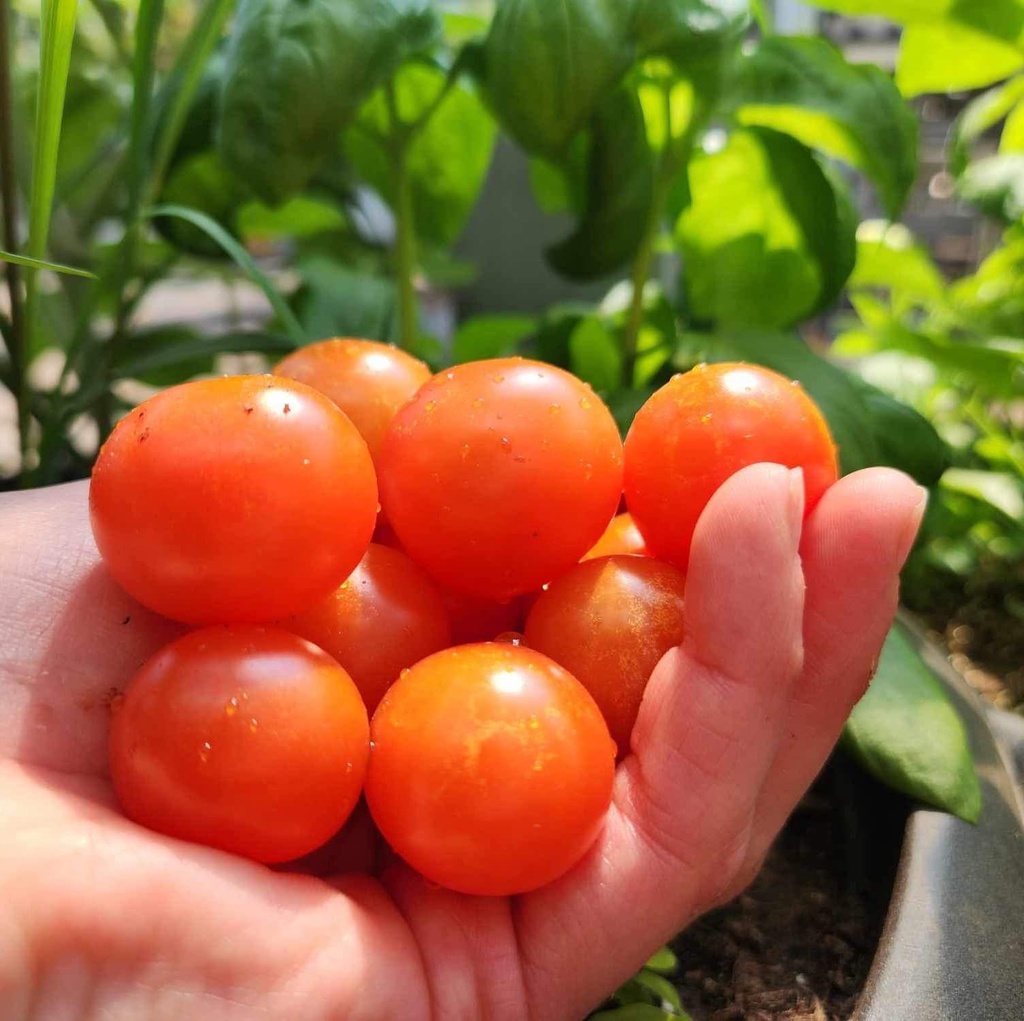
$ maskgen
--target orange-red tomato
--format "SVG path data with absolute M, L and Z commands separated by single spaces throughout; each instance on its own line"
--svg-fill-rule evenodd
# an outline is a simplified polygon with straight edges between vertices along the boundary
M 525 634 L 527 644 L 562 665 L 586 687 L 602 711 L 621 756 L 629 751 L 630 738 L 649 677 L 663 655 L 683 640 L 685 574 L 672 565 L 645 557 L 618 555 L 585 561 L 552 582 L 536 601 L 527 618 Z
M 433 374 L 426 364 L 394 346 L 374 341 L 348 338 L 335 338 L 307 345 L 287 356 L 274 369 L 275 374 L 292 378 L 313 387 L 326 395 L 350 418 L 365 440 L 375 463 L 388 425 L 395 414 Z
M 345 671 L 323 651 L 284 630 L 249 625 L 213 627 L 191 632 L 158 652 L 136 673 L 112 718 L 110 764 L 115 793 L 128 817 L 163 834 L 221 849 L 265 863 L 288 861 L 314 850 L 340 829 L 358 801 L 370 746 L 367 713 L 357 690 Z
M 462 364 L 430 380 L 391 422 L 379 460 L 382 508 L 407 553 L 447 587 L 500 602 L 537 588 L 576 562 L 597 539 L 613 515 L 621 494 L 622 452 L 618 432 L 610 412 L 589 387 L 561 369 L 516 357 Z
M 611 799 L 615 749 L 598 708 L 582 686 L 557 664 L 535 651 L 510 644 L 488 643 L 456 647 L 430 656 L 409 670 L 386 694 L 371 723 L 372 750 L 365 791 L 372 816 L 391 848 L 428 879 L 458 892 L 483 895 L 512 895 L 540 887 L 568 871 L 586 852 L 598 834 Z
M 808 515 L 828 487 L 835 482 L 838 472 L 835 447 L 823 415 L 799 384 L 760 366 L 737 363 L 698 366 L 688 373 L 675 376 L 647 401 L 637 414 L 625 440 L 625 501 L 652 553 L 685 569 L 698 517 L 718 487 L 741 468 L 762 461 L 803 468 Z
M 354 680 L 369 712 L 373 712 L 387 688 L 396 680 L 403 669 L 451 644 L 451 630 L 440 592 L 428 576 L 401 551 L 372 543 L 357 567 L 335 592 L 302 614 L 279 622 L 281 627 L 311 641 L 334 657 Z
M 628 555 L 651 556 L 643 538 L 629 513 L 623 513 L 615 516 L 608 525 L 604 533 L 582 559 L 587 560 L 610 555 Z
M 357 565 L 371 539 L 377 510 L 376 480 L 367 447 L 352 423 L 323 395 L 295 381 L 263 375 L 193 381 L 161 392 L 125 416 L 101 449 L 90 487 L 91 521 L 97 544 L 111 575 L 136 599 L 164 616 L 192 624 L 267 622 L 299 612 L 334 589 Z
M 499 602 L 456 592 L 449 589 L 442 589 L 442 599 L 451 624 L 452 645 L 458 645 L 490 641 L 503 632 L 518 631 L 522 628 L 526 614 L 525 597 L 517 597 L 504 602 Z

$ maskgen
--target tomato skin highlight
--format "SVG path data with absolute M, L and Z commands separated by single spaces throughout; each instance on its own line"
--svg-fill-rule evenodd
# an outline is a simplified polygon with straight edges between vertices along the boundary
M 628 509 L 653 554 L 686 570 L 693 534 L 702 511 L 719 486 L 742 468 L 755 463 L 769 462 L 803 470 L 805 489 L 805 514 L 810 514 L 825 491 L 839 477 L 836 449 L 823 415 L 799 384 L 760 366 L 743 363 L 722 363 L 699 366 L 670 380 L 647 401 L 637 414 L 625 441 L 624 493 Z
M 617 428 L 608 409 L 584 383 L 559 368 L 519 357 L 462 364 L 432 378 L 396 416 L 387 432 L 379 462 L 382 507 L 404 550 L 445 587 L 500 602 L 535 589 L 580 559 L 605 528 L 614 513 L 621 495 L 622 451 Z
M 556 663 L 531 649 L 503 643 L 484 643 L 445 650 L 418 663 L 389 690 L 371 721 L 372 749 L 365 790 L 370 811 L 383 836 L 406 862 L 434 883 L 462 893 L 492 896 L 511 895 L 538 888 L 566 873 L 587 851 L 598 835 L 611 800 L 615 749 L 599 711 L 583 687 Z
M 115 792 L 127 817 L 155 831 L 269 864 L 290 861 L 318 848 L 342 827 L 358 800 L 369 751 L 367 712 L 351 678 L 326 653 L 300 638 L 277 629 L 248 625 L 213 627 L 190 632 L 151 657 L 135 675 L 113 715 L 110 738 L 110 766 Z
M 685 574 L 673 565 L 646 557 L 619 555 L 586 560 L 552 582 L 536 601 L 527 618 L 525 636 L 528 646 L 554 659 L 585 686 L 601 710 L 621 757 L 629 752 L 631 735 L 650 674 L 665 653 L 683 641 Z
M 370 455 L 355 427 L 326 397 L 302 384 L 267 375 L 200 380 L 165 390 L 136 408 L 120 421 L 100 452 L 90 484 L 90 514 L 95 540 L 109 572 L 130 595 L 162 615 L 190 624 L 263 623 L 296 613 L 331 592 L 354 569 L 370 541 L 377 511 L 377 487 Z
M 651 554 L 631 515 L 628 512 L 616 515 L 608 525 L 604 533 L 582 559 L 584 561 L 606 556 L 619 555 L 651 556 Z
M 402 670 L 451 644 L 451 630 L 440 592 L 424 571 L 399 550 L 372 543 L 357 567 L 335 592 L 302 614 L 280 621 L 279 626 L 314 643 L 334 658 L 353 679 L 371 715 L 389 686 L 396 680 Z
M 392 345 L 355 338 L 333 338 L 304 346 L 288 356 L 275 366 L 274 373 L 303 383 L 325 394 L 348 416 L 363 437 L 375 464 L 389 423 L 397 412 L 432 375 L 430 368 L 420 360 Z

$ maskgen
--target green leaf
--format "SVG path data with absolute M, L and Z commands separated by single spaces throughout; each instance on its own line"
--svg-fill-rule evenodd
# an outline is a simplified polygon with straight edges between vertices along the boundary
M 831 303 L 855 262 L 855 241 L 849 203 L 839 196 L 810 150 L 786 136 L 760 128 L 735 132 L 721 151 L 699 153 L 690 164 L 691 204 L 677 222 L 675 236 L 684 256 L 684 279 L 691 316 L 725 326 L 781 326 L 794 323 Z
M 547 251 L 548 261 L 556 271 L 573 280 L 590 280 L 610 273 L 624 265 L 636 254 L 645 234 L 653 193 L 653 168 L 640 101 L 632 90 L 621 88 L 602 104 L 591 125 L 586 192 L 582 217 L 573 234 Z
M 207 0 L 179 52 L 174 67 L 154 101 L 154 105 L 161 113 L 154 135 L 154 151 L 151 193 L 158 194 L 172 160 L 177 150 L 194 101 L 204 83 L 204 78 L 214 49 L 221 37 L 225 23 L 235 7 L 236 0 Z
M 635 49 L 630 33 L 633 4 L 615 0 L 504 0 L 499 4 L 486 40 L 484 53 L 486 92 L 504 127 L 528 152 L 559 158 L 573 138 L 589 121 L 606 96 L 611 93 L 634 61 Z
M 971 143 L 1002 120 L 1024 96 L 1024 76 L 1020 76 L 972 99 L 963 109 L 954 123 L 950 136 L 949 150 L 951 171 L 958 176 L 962 174 L 969 164 L 971 156 Z
M 343 211 L 335 202 L 308 195 L 299 195 L 288 200 L 278 207 L 270 207 L 258 202 L 248 203 L 238 210 L 236 219 L 239 233 L 245 239 L 306 238 L 333 231 L 346 230 L 347 220 Z
M 352 120 L 365 99 L 395 70 L 406 56 L 426 51 L 440 35 L 440 22 L 430 0 L 242 0 L 229 44 L 218 128 L 218 144 L 228 167 L 243 178 L 264 201 L 276 203 L 302 189 L 336 148 L 338 135 Z
M 767 127 L 788 134 L 809 146 L 861 170 L 875 185 L 891 218 L 898 215 L 913 185 L 917 171 L 918 124 L 889 75 L 873 64 L 848 64 L 840 50 L 825 39 L 770 36 L 739 58 L 734 76 L 730 79 L 728 95 L 738 120 L 743 124 Z
M 702 92 L 715 92 L 718 84 L 713 81 L 720 71 L 720 58 L 742 38 L 751 21 L 749 0 L 636 0 L 633 31 L 641 55 L 667 57 L 684 74 L 693 79 Z
M 671 974 L 675 972 L 679 965 L 678 959 L 674 952 L 667 945 L 658 950 L 647 962 L 645 967 L 654 971 L 665 974 Z
M 987 504 L 1016 524 L 1024 520 L 1024 484 L 1019 477 L 1006 473 L 956 468 L 948 470 L 942 477 L 942 486 L 952 491 L 964 494 Z
M 309 338 L 352 337 L 392 342 L 398 342 L 396 292 L 392 280 L 356 272 L 328 257 L 316 256 L 303 260 L 299 266 L 303 282 L 294 299 L 295 310 Z
M 668 979 L 643 967 L 635 976 L 635 981 L 650 993 L 660 1004 L 669 1006 L 677 1013 L 682 1011 L 682 1006 L 677 989 Z
M 216 356 L 226 353 L 264 353 L 282 355 L 295 349 L 295 342 L 287 336 L 259 331 L 230 333 L 217 336 L 200 335 L 182 326 L 170 326 L 137 333 L 121 346 L 112 369 L 114 377 L 138 379 L 153 385 L 166 386 L 212 371 Z
M 162 217 L 178 218 L 200 229 L 228 253 L 242 272 L 263 291 L 285 330 L 297 344 L 305 343 L 310 339 L 291 311 L 278 290 L 239 243 L 223 227 L 201 212 L 179 205 L 162 205 L 145 211 L 144 216 L 151 219 Z
M 886 639 L 873 682 L 851 715 L 843 734 L 843 744 L 875 778 L 911 797 L 954 814 L 970 822 L 977 822 L 981 811 L 981 792 L 964 727 L 944 688 L 918 654 L 900 625 L 896 624 Z
M 533 317 L 514 315 L 487 315 L 472 318 L 463 323 L 456 332 L 452 344 L 452 359 L 456 363 L 508 356 L 516 352 L 522 342 L 532 335 L 537 327 L 537 320 Z
M 216 150 L 207 150 L 187 157 L 174 165 L 160 197 L 163 204 L 186 206 L 233 230 L 240 208 L 251 200 L 251 193 L 224 164 Z M 230 254 L 203 230 L 182 220 L 174 218 L 161 218 L 156 220 L 155 227 L 163 237 L 184 252 L 206 258 L 230 258 Z
M 7 262 L 37 270 L 47 270 L 53 272 L 72 276 L 96 279 L 95 274 L 83 269 L 64 265 L 0 250 L 0 262 Z
M 904 30 L 897 63 L 896 82 L 904 96 L 914 96 L 926 93 L 960 91 L 984 87 L 1001 80 L 1024 67 L 1024 56 L 1016 42 L 1007 41 L 972 28 L 958 20 L 924 24 L 911 24 Z
M 42 7 L 42 21 L 40 35 L 40 68 L 33 143 L 32 178 L 28 218 L 29 222 L 25 256 L 37 262 L 45 259 L 55 190 L 63 113 L 76 20 L 77 0 L 47 0 Z M 29 350 L 23 354 L 22 360 L 26 365 L 42 346 L 36 321 L 38 299 L 37 278 L 33 267 L 29 266 L 25 283 L 26 288 L 24 335 Z
M 623 356 L 615 337 L 597 317 L 584 318 L 573 330 L 569 342 L 571 368 L 574 374 L 599 392 L 609 393 L 618 389 L 622 380 Z
M 1007 224 L 1018 222 L 1024 219 L 1024 154 L 1013 153 L 989 157 L 974 161 L 964 172 L 957 185 L 960 197 L 976 205 L 986 214 Z
M 447 76 L 443 69 L 422 63 L 409 63 L 400 68 L 392 81 L 398 110 L 404 121 L 412 123 L 429 112 L 429 118 L 416 132 L 404 154 L 412 191 L 412 202 L 417 235 L 439 245 L 450 245 L 459 237 L 477 200 L 490 166 L 496 135 L 496 124 L 473 88 L 464 81 L 455 82 L 441 98 Z M 361 110 L 355 125 L 344 135 L 344 151 L 362 177 L 394 207 L 396 199 L 394 173 L 385 140 L 392 129 L 384 91 L 379 89 Z
M 1000 153 L 1017 153 L 1024 152 L 1024 97 L 1007 116 L 1000 142 Z M 1019 79 L 1022 97 L 1024 96 L 1024 78 Z
M 917 243 L 908 229 L 900 224 L 890 224 L 883 221 L 864 221 L 857 230 L 857 261 L 847 285 L 851 291 L 866 288 L 875 288 L 889 291 L 896 314 L 907 311 L 915 304 L 928 306 L 942 301 L 945 290 L 944 279 L 925 247 Z

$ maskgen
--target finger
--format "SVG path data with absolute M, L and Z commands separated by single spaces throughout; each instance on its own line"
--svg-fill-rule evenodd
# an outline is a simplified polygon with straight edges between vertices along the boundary
M 89 529 L 86 482 L 0 497 L 0 685 L 0 754 L 33 766 L 105 776 L 110 701 L 152 653 L 185 629 L 148 611 L 122 592 L 103 568 Z
M 928 493 L 902 473 L 888 469 L 868 469 L 843 478 L 826 493 L 806 524 L 801 550 L 807 588 L 804 622 L 804 671 L 791 694 L 783 740 L 757 808 L 756 838 L 752 846 L 753 864 L 760 861 L 789 813 L 814 779 L 837 740 L 846 718 L 866 689 L 898 604 L 899 573 L 911 548 L 925 508 Z
M 803 582 L 798 553 L 803 503 L 802 479 L 779 466 L 757 465 L 738 473 L 716 493 L 697 526 L 687 580 L 687 637 L 682 647 L 667 654 L 651 677 L 633 736 L 633 752 L 620 767 L 612 809 L 596 848 L 575 870 L 556 884 L 521 899 L 516 910 L 527 985 L 538 1003 L 555 1003 L 550 1016 L 581 1016 L 615 981 L 626 978 L 644 958 L 698 912 L 743 860 L 758 792 L 777 748 L 786 693 L 800 671 Z M 582 956 L 592 964 L 585 972 L 574 965 Z

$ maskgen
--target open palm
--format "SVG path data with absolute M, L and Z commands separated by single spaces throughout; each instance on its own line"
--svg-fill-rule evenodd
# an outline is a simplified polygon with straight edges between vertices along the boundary
M 896 606 L 899 572 L 923 511 L 923 493 L 899 473 L 877 468 L 841 479 L 803 525 L 800 478 L 779 467 L 760 465 L 741 471 L 718 492 L 697 529 L 687 586 L 687 639 L 655 669 L 632 739 L 633 752 L 619 767 L 613 804 L 598 844 L 570 874 L 540 892 L 507 900 L 466 897 L 431 887 L 400 863 L 389 864 L 380 877 L 336 873 L 340 857 L 320 856 L 320 876 L 283 873 L 145 831 L 119 816 L 105 768 L 109 700 L 148 655 L 181 631 L 133 604 L 105 574 L 89 534 L 84 483 L 0 498 L 0 1014 L 6 1019 L 152 1018 L 381 1019 L 579 1019 L 684 924 L 749 883 L 785 818 L 824 762 L 852 705 L 863 691 Z

